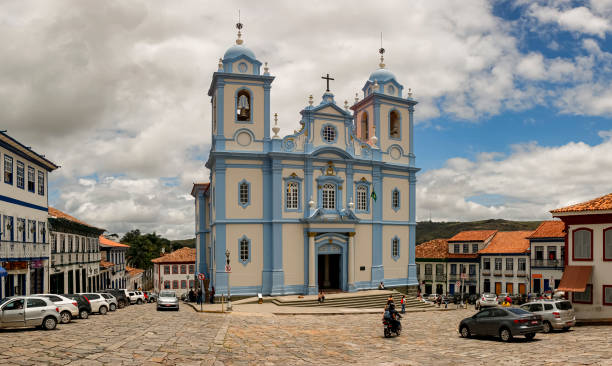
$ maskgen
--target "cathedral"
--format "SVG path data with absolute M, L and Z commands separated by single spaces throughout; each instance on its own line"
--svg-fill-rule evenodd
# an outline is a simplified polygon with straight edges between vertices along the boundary
M 206 167 L 210 170 L 209 183 L 195 183 L 191 194 L 195 197 L 197 270 L 205 275 L 219 296 L 228 292 L 228 271 L 232 296 L 257 295 L 315 294 L 321 290 L 352 292 L 377 288 L 382 281 L 386 287 L 401 287 L 417 285 L 415 257 L 415 188 L 417 171 L 413 149 L 413 115 L 416 102 L 384 64 L 384 49 L 380 48 L 380 63 L 365 82 L 361 98 L 356 97 L 353 105 L 338 105 L 329 89 L 329 75 L 325 76 L 327 88 L 318 102 L 311 95 L 307 104 L 300 112 L 301 118 L 299 130 L 289 136 L 278 136 L 279 129 L 270 112 L 271 88 L 275 78 L 244 43 L 241 33 L 242 24 L 238 23 L 238 38 L 219 61 L 217 72 L 213 73 L 208 93 L 212 106 L 211 134 L 212 144 Z

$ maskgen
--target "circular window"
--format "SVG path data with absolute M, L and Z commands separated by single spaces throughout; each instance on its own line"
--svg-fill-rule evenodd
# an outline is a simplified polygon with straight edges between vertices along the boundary
M 395 93 L 395 89 L 391 84 L 388 88 L 388 89 L 389 94 L 393 94 Z
M 331 125 L 326 125 L 325 127 L 324 125 L 322 132 L 322 136 L 325 142 L 329 143 L 333 143 L 336 139 L 336 138 L 337 133 L 335 127 Z
M 251 135 L 245 131 L 243 131 L 238 134 L 236 138 L 237 143 L 241 146 L 247 146 L 251 144 L 252 140 Z
M 239 71 L 243 73 L 245 73 L 247 70 L 247 64 L 243 62 L 241 62 L 238 66 Z

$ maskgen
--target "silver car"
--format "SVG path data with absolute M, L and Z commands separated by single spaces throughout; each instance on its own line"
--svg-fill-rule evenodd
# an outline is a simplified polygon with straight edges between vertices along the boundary
M 173 291 L 162 290 L 159 294 L 157 301 L 157 310 L 166 309 L 175 309 L 177 312 L 179 309 L 179 300 L 176 295 L 177 294 Z
M 567 330 L 576 324 L 575 314 L 571 302 L 566 300 L 540 300 L 531 302 L 522 305 L 521 308 L 543 317 L 543 332 L 548 333 L 555 329 L 560 329 Z
M 475 309 L 478 310 L 487 307 L 493 307 L 498 305 L 498 299 L 497 295 L 490 293 L 483 293 L 476 301 L 475 305 Z
M 42 327 L 47 330 L 53 330 L 60 321 L 60 317 L 59 308 L 48 299 L 43 297 L 27 296 L 16 296 L 0 300 L 0 328 Z
M 118 305 L 118 301 L 117 301 L 116 297 L 109 293 L 99 293 L 107 302 L 109 305 L 109 311 L 113 312 L 117 309 Z

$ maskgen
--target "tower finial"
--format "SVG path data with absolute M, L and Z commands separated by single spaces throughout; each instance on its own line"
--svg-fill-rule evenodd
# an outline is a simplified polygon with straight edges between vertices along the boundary
M 380 43 L 381 45 L 379 50 L 380 56 L 380 61 L 379 66 L 380 68 L 384 68 L 385 67 L 384 60 L 384 56 L 385 48 L 384 50 L 382 41 L 383 37 L 382 31 L 380 37 L 381 37 L 381 41 Z
M 243 27 L 243 25 L 240 20 L 240 9 L 239 11 L 238 24 L 237 22 L 236 27 L 238 30 L 236 44 L 240 45 L 244 42 L 243 41 L 241 38 L 242 34 L 241 35 L 241 30 Z

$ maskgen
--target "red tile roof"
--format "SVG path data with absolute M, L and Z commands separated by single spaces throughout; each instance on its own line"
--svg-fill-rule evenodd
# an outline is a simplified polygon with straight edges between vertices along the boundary
M 184 247 L 158 258 L 152 259 L 151 262 L 160 264 L 161 263 L 195 263 L 196 257 L 196 249 L 192 248 Z
M 564 238 L 565 236 L 564 232 L 565 226 L 564 222 L 554 220 L 556 221 L 543 221 L 540 225 L 533 233 L 529 238 Z
M 446 239 L 434 239 L 427 242 L 417 245 L 415 249 L 415 258 L 431 258 L 442 259 L 448 257 L 448 244 Z
M 115 265 L 114 263 L 102 260 L 100 262 L 100 266 L 105 268 L 109 268 L 114 266 Z
M 552 213 L 575 212 L 588 211 L 593 211 L 612 210 L 612 193 L 601 197 L 596 198 L 592 200 L 553 210 L 549 211 Z
M 125 267 L 126 273 L 127 271 L 130 276 L 134 276 L 144 272 L 144 270 L 142 269 L 135 268 L 127 266 Z
M 128 248 L 130 246 L 128 245 L 119 243 L 106 238 L 104 236 L 100 235 L 99 240 L 99 242 L 101 246 L 112 247 L 124 247 Z
M 460 232 L 448 240 L 449 242 L 458 241 L 463 241 L 461 242 L 470 241 L 484 241 L 494 235 L 498 230 L 478 230 L 476 231 L 464 231 Z
M 479 251 L 479 254 L 499 254 L 503 253 L 508 254 L 521 254 L 529 252 L 530 246 L 530 241 L 527 239 L 534 231 L 507 231 L 505 232 L 498 232 L 488 245 L 483 249 Z
M 64 219 L 83 225 L 96 229 L 103 230 L 88 224 L 75 218 L 75 217 L 69 215 L 57 209 L 52 207 L 48 207 L 48 213 L 51 217 L 55 218 Z

